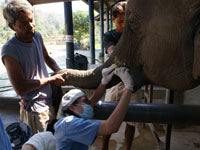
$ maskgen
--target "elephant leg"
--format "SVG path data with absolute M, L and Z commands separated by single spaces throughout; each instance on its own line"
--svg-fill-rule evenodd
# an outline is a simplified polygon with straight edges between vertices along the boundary
M 194 54 L 193 69 L 193 77 L 194 79 L 198 79 L 198 78 L 200 75 L 200 26 L 196 32 L 194 40 Z

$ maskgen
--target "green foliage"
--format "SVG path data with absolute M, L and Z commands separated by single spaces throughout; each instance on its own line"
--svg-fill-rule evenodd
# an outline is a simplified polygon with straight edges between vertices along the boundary
M 36 26 L 36 31 L 38 31 L 44 36 L 42 37 L 48 39 L 51 37 L 59 36 L 60 37 L 64 37 L 65 33 L 64 22 L 64 14 L 59 14 L 48 12 L 50 13 L 39 11 L 35 11 L 34 14 L 34 18 Z M 89 15 L 87 11 L 86 12 L 80 11 L 76 11 L 78 12 L 73 12 L 73 21 L 74 39 L 78 44 L 80 49 L 89 49 L 90 42 L 89 39 Z M 2 11 L 3 7 L 3 3 L 0 2 L 0 41 L 4 43 L 10 36 L 14 34 L 14 32 L 10 29 L 6 23 L 5 18 L 4 20 Z M 98 48 L 100 46 L 96 43 L 99 43 L 99 22 L 95 22 L 95 39 L 97 40 L 95 43 Z
M 77 42 L 79 46 L 79 48 L 87 49 L 89 44 L 88 45 L 89 41 L 89 18 L 88 12 L 78 11 L 74 13 L 73 14 L 73 24 L 74 34 L 75 42 Z M 88 40 L 86 40 L 87 38 Z
M 58 36 L 58 35 L 63 36 L 64 34 L 64 15 L 60 15 L 52 13 L 45 13 L 40 11 L 36 11 L 34 14 L 34 18 L 36 26 L 36 31 L 38 31 L 43 35 L 44 39 L 45 37 Z M 3 12 L 2 14 L 3 8 L 3 3 L 0 3 L 0 41 L 4 43 L 10 36 L 14 34 L 14 32 L 10 29 L 6 23 L 5 19 L 3 17 Z
M 60 31 L 64 29 L 64 16 L 58 14 L 50 13 L 44 13 L 40 11 L 36 11 L 38 12 L 35 12 L 35 18 L 36 26 L 36 30 L 40 32 L 41 34 L 42 32 L 42 35 L 46 37 L 59 35 L 61 34 L 63 35 L 62 31 L 61 33 Z
M 12 35 L 13 35 L 14 32 L 11 30 L 9 28 L 6 23 L 5 19 L 3 17 L 3 11 L 2 13 L 3 7 L 2 9 L 3 5 L 2 3 L 0 6 L 0 37 L 1 41 L 0 39 L 1 42 L 6 40 Z

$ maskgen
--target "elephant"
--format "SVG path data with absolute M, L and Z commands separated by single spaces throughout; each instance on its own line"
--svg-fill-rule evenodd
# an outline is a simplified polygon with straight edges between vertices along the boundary
M 147 84 L 153 84 L 177 91 L 182 91 L 194 88 L 200 84 L 200 5 L 200 0 L 144 0 L 128 0 L 125 16 L 125 24 L 123 33 L 114 51 L 108 60 L 102 65 L 92 70 L 82 71 L 71 69 L 66 69 L 59 72 L 60 73 L 65 73 L 65 80 L 67 85 L 73 85 L 81 88 L 92 89 L 96 88 L 101 81 L 101 70 L 114 64 L 118 66 L 125 66 L 129 68 L 134 84 L 134 91 Z M 109 87 L 121 81 L 115 76 L 109 85 Z

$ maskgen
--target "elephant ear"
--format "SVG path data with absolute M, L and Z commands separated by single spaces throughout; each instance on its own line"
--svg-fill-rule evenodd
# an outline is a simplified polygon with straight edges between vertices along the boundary
M 193 68 L 193 77 L 194 79 L 198 79 L 198 78 L 200 75 L 200 26 L 196 32 L 194 40 L 194 53 Z

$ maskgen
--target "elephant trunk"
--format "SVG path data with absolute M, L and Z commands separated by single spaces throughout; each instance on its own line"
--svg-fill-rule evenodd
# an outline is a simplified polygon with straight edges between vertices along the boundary
M 67 85 L 72 85 L 76 87 L 84 88 L 89 89 L 93 89 L 97 87 L 101 80 L 101 69 L 99 68 L 97 69 L 85 71 L 75 70 L 71 69 L 67 69 L 63 70 L 60 72 L 58 73 L 62 73 L 66 74 L 64 76 L 66 84 Z
M 98 67 L 94 69 L 91 69 L 86 71 L 71 69 L 64 69 L 56 73 L 58 74 L 62 74 L 64 73 L 63 77 L 64 77 L 67 86 L 68 85 L 74 85 L 72 86 L 88 89 L 93 89 L 97 88 L 97 87 L 101 81 L 102 77 L 102 76 L 101 72 L 103 68 L 109 67 L 113 62 L 113 57 L 110 57 L 103 65 Z

